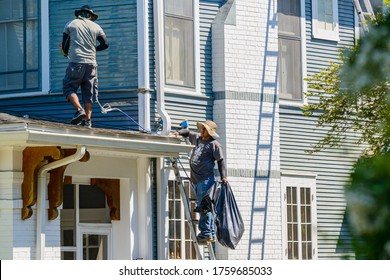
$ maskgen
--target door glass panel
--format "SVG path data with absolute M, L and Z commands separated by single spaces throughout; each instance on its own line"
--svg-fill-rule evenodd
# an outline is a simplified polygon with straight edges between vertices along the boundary
M 106 235 L 87 234 L 83 234 L 83 260 L 107 260 L 107 241 L 108 239 Z

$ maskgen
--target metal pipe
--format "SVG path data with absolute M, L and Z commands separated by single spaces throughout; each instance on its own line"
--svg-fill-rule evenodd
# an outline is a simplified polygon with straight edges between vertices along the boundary
M 163 121 L 163 126 L 162 135 L 168 135 L 171 130 L 171 119 L 166 110 L 165 109 L 165 92 L 164 88 L 165 84 L 165 74 L 164 67 L 165 63 L 164 50 L 164 29 L 163 10 L 163 1 L 158 0 L 154 0 L 154 11 L 155 15 L 154 18 L 156 19 L 154 24 L 155 36 L 155 41 L 156 81 L 156 92 L 157 110 L 159 114 Z
M 138 35 L 138 50 L 140 50 L 138 53 L 138 85 L 143 88 L 148 89 L 150 88 L 149 69 L 149 43 L 148 34 L 149 30 L 148 15 L 148 0 L 137 0 L 137 21 L 138 25 L 137 29 Z M 146 130 L 150 130 L 150 92 L 151 91 L 147 90 L 143 92 L 138 92 L 138 107 L 139 121 L 142 127 Z
M 75 154 L 59 160 L 44 165 L 39 169 L 38 174 L 37 204 L 37 222 L 36 229 L 37 227 L 36 244 L 36 260 L 44 260 L 45 238 L 45 227 L 46 221 L 45 217 L 47 188 L 46 177 L 47 172 L 57 168 L 77 161 L 81 159 L 85 155 L 86 151 L 86 146 L 82 145 L 83 146 L 79 145 Z

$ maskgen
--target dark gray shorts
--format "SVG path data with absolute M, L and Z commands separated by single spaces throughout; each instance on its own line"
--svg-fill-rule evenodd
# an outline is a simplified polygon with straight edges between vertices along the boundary
M 78 63 L 71 62 L 67 67 L 65 76 L 63 80 L 63 92 L 67 99 L 71 94 L 76 93 L 79 87 L 81 88 L 82 99 L 84 103 L 92 103 L 97 100 L 98 90 L 98 86 L 97 65 L 93 64 Z

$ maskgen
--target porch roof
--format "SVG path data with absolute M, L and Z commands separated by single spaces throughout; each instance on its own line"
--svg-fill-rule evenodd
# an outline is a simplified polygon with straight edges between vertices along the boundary
M 179 138 L 154 134 L 149 134 L 141 132 L 119 130 L 98 128 L 87 128 L 79 126 L 43 120 L 20 117 L 5 113 L 0 113 L 0 146 L 52 146 L 73 147 L 79 145 L 85 145 L 88 149 L 126 153 L 138 155 L 146 155 L 154 157 L 176 156 L 180 153 L 188 153 L 194 146 L 184 144 Z

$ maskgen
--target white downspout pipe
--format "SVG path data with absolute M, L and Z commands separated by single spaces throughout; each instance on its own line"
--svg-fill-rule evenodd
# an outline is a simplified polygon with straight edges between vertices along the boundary
M 164 50 L 164 31 L 163 8 L 163 1 L 157 0 L 153 0 L 154 12 L 154 16 L 155 20 L 154 25 L 155 41 L 156 81 L 156 90 L 157 110 L 163 121 L 163 126 L 162 135 L 168 135 L 171 130 L 171 119 L 165 109 L 165 94 L 164 90 L 165 80 L 165 74 L 164 67 L 165 63 Z
M 77 146 L 77 150 L 75 154 L 59 160 L 44 165 L 39 169 L 38 173 L 37 206 L 37 223 L 36 230 L 37 228 L 36 243 L 36 260 L 44 260 L 45 238 L 45 233 L 46 215 L 45 211 L 47 207 L 46 206 L 46 197 L 47 193 L 46 189 L 47 187 L 46 176 L 49 171 L 57 168 L 77 161 L 81 159 L 85 155 L 86 151 L 86 146 Z
M 144 88 L 146 92 L 142 93 L 138 93 L 138 110 L 139 120 L 142 127 L 150 131 L 150 94 L 149 63 L 149 43 L 148 36 L 149 32 L 148 15 L 148 0 L 137 0 L 137 20 L 138 54 L 138 88 Z

